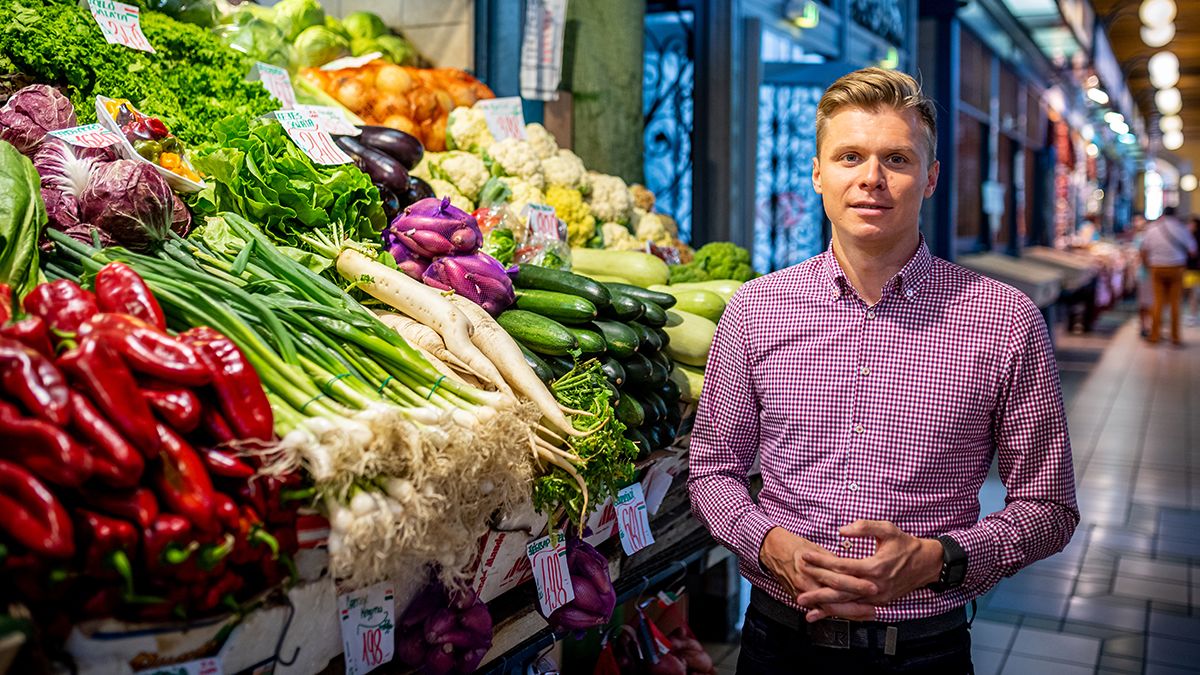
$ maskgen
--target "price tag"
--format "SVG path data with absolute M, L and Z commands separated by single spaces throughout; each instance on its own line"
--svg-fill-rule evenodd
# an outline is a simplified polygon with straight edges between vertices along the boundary
M 654 539 L 650 531 L 644 494 L 640 483 L 635 483 L 619 491 L 615 501 L 620 541 L 626 554 L 630 555 L 654 543 Z
M 547 205 L 539 204 L 530 204 L 526 206 L 525 213 L 530 230 L 541 237 L 556 240 L 561 240 L 559 225 L 560 221 L 557 217 L 555 209 Z
M 483 113 L 488 127 L 494 138 L 498 141 L 510 138 L 525 140 L 525 123 L 520 97 L 505 97 L 507 98 L 486 99 L 477 101 L 474 107 Z
M 109 0 L 89 0 L 88 4 L 92 15 L 100 28 L 105 39 L 110 44 L 119 44 L 135 49 L 151 53 L 155 51 L 142 31 L 140 25 L 140 11 L 138 7 Z
M 354 57 L 353 56 L 336 59 L 321 66 L 319 70 L 330 71 L 349 68 L 358 68 L 364 66 L 373 61 L 382 57 L 382 53 L 377 51 Z
M 547 536 L 534 540 L 527 545 L 527 555 L 533 570 L 535 583 L 538 593 L 539 604 L 544 615 L 548 616 L 556 610 L 574 599 L 575 595 L 567 564 L 566 542 L 562 531 L 556 531 Z
M 329 133 L 318 128 L 317 123 L 303 111 L 285 110 L 275 112 L 275 117 L 280 121 L 289 137 L 315 163 L 325 165 L 337 165 L 350 163 L 352 159 L 335 144 Z
M 136 671 L 136 675 L 223 675 L 222 667 L 219 658 L 207 658 L 187 662 L 160 666 Z
M 290 81 L 290 77 L 286 69 L 261 62 L 256 62 L 249 77 L 250 81 L 260 81 L 268 92 L 279 101 L 283 109 L 288 110 L 296 108 L 295 92 Z
M 356 136 L 361 135 L 362 130 L 350 123 L 339 109 L 327 106 L 307 105 L 297 105 L 296 109 L 304 112 L 316 122 L 318 128 L 332 135 Z
M 110 131 L 97 122 L 85 125 L 61 130 L 48 131 L 49 135 L 56 137 L 73 146 L 85 148 L 105 148 L 121 142 L 122 138 L 119 134 Z
M 384 582 L 338 596 L 339 616 L 344 649 L 345 670 L 348 675 L 361 675 L 393 660 L 395 639 L 395 612 L 394 589 L 391 582 Z

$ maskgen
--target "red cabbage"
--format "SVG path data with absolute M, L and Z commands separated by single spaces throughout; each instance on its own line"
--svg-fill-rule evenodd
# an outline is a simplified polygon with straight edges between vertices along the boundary
M 121 245 L 135 251 L 145 251 L 166 238 L 174 219 L 174 207 L 173 194 L 169 186 L 152 165 L 131 160 L 118 160 L 103 165 L 96 170 L 80 199 L 83 220 L 106 232 Z
M 57 229 L 66 231 L 81 223 L 81 218 L 79 202 L 93 175 L 101 166 L 118 158 L 111 149 L 89 149 L 75 147 L 60 139 L 50 137 L 40 144 L 34 157 L 34 165 L 41 178 L 41 194 L 46 206 L 50 224 Z
M 36 84 L 24 88 L 15 93 L 0 110 L 0 137 L 15 146 L 19 151 L 31 157 L 48 132 L 76 126 L 76 118 L 71 102 L 56 89 L 46 85 Z

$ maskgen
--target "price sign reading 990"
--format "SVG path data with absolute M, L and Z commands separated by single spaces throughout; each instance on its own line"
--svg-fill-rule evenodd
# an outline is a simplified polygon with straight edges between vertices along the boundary
M 527 555 L 533 569 L 534 579 L 538 594 L 539 604 L 544 615 L 548 616 L 560 607 L 574 600 L 575 595 L 567 564 L 567 556 L 565 539 L 562 532 L 558 531 L 553 537 L 548 536 L 537 539 L 527 545 Z
M 289 137 L 314 163 L 325 165 L 337 165 L 350 163 L 352 159 L 335 144 L 330 134 L 320 129 L 315 122 L 306 112 L 286 110 L 276 112 L 275 117 L 280 121 Z
M 156 52 L 142 31 L 140 25 L 140 12 L 138 7 L 109 0 L 88 0 L 90 12 L 100 28 L 106 41 L 111 44 L 120 44 L 135 49 L 151 53 Z

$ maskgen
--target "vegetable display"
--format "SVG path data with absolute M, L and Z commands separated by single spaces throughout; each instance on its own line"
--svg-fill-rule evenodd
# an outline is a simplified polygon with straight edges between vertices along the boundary
M 486 605 L 469 589 L 451 592 L 435 581 L 421 590 L 400 616 L 397 623 L 396 656 L 401 662 L 431 675 L 474 672 L 491 646 L 493 622 Z
M 616 602 L 616 593 L 611 581 L 608 568 L 608 560 L 582 538 L 567 536 L 567 564 L 575 595 L 574 600 L 558 608 L 546 618 L 549 624 L 558 631 L 580 633 L 589 629 L 606 625 L 611 620 Z
M 38 236 L 47 221 L 46 209 L 40 194 L 40 179 L 32 163 L 7 141 L 0 141 L 0 279 L 11 285 L 18 295 L 23 295 L 33 289 L 39 280 L 38 255 Z M 9 302 L 9 298 L 3 298 L 0 302 Z

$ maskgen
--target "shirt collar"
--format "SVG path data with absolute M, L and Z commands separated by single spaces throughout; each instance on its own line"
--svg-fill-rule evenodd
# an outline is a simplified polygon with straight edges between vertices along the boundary
M 921 283 L 928 274 L 932 264 L 932 256 L 929 251 L 923 234 L 921 234 L 917 250 L 905 265 L 884 287 L 884 296 L 893 293 L 906 300 L 915 300 Z M 845 273 L 833 252 L 831 243 L 823 255 L 823 266 L 827 276 L 829 291 L 833 301 L 852 288 Z

